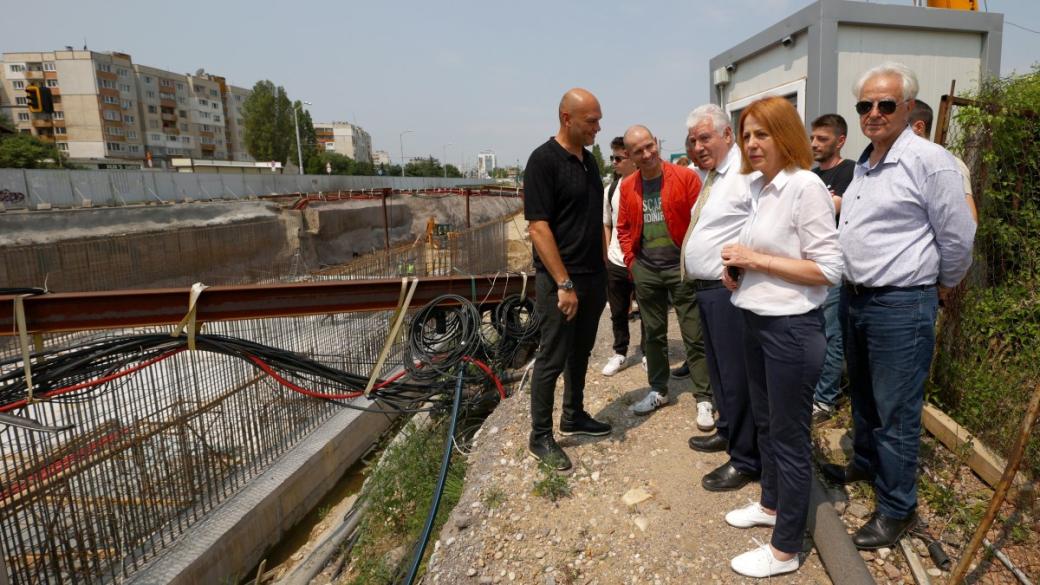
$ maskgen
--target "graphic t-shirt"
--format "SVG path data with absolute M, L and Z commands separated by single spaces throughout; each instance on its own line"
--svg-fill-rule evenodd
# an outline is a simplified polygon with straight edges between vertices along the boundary
M 855 163 L 849 159 L 844 159 L 838 165 L 826 170 L 821 170 L 818 166 L 811 170 L 819 176 L 833 196 L 842 197 L 852 180 Z M 836 220 L 840 219 L 840 215 Z
M 640 246 L 636 259 L 644 266 L 651 269 L 662 270 L 678 269 L 680 258 L 679 249 L 670 236 L 663 215 L 661 203 L 661 188 L 663 175 L 654 179 L 642 181 L 643 195 L 643 225 Z

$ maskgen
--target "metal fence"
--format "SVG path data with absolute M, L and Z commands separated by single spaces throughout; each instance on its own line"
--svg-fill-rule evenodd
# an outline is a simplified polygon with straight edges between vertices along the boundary
M 215 354 L 184 352 L 109 385 L 105 393 L 74 403 L 35 402 L 16 413 L 49 425 L 74 424 L 73 430 L 57 434 L 31 432 L 11 426 L 0 426 L 0 540 L 8 574 L 14 583 L 103 583 L 122 580 L 137 571 L 260 473 L 341 407 L 287 392 L 244 362 Z M 207 332 L 236 336 L 294 351 L 345 370 L 367 374 L 382 346 L 392 312 L 348 313 L 303 318 L 242 321 L 207 325 Z M 321 279 L 396 277 L 403 271 L 424 274 L 492 272 L 506 266 L 505 223 L 498 221 L 461 233 L 439 244 L 397 249 L 315 277 Z M 67 333 L 43 340 L 47 347 L 71 347 L 124 332 Z M 14 342 L 0 339 L 0 371 L 21 368 Z M 401 363 L 402 344 L 399 339 L 382 373 Z M 411 269 L 402 262 L 416 261 Z
M 401 177 L 318 175 L 181 173 L 162 171 L 75 170 L 42 170 L 0 169 L 0 209 L 14 209 L 46 207 L 80 207 L 94 205 L 115 205 L 221 199 L 237 199 L 277 194 L 330 192 L 341 190 L 378 189 L 388 188 L 401 190 L 446 188 L 477 184 L 491 184 L 489 180 Z

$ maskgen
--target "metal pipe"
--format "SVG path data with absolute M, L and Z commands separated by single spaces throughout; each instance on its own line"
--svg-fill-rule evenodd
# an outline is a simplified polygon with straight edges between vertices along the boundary
M 201 322 L 208 322 L 349 312 L 389 310 L 397 307 L 401 286 L 400 278 L 379 280 L 330 280 L 313 282 L 210 287 L 198 298 L 197 319 Z M 27 334 L 173 324 L 179 323 L 187 310 L 190 287 L 162 289 L 144 289 L 48 294 L 23 297 Z M 428 277 L 420 279 L 413 300 L 415 305 L 422 305 L 441 295 L 454 292 L 468 298 L 475 294 L 476 300 L 494 303 L 511 294 L 518 294 L 522 287 L 521 278 L 496 278 L 494 274 Z M 17 295 L 0 295 L 0 337 L 16 335 L 14 302 Z

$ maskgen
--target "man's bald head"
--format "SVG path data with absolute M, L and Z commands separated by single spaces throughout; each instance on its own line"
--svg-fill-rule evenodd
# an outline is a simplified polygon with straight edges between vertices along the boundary
M 657 141 L 648 128 L 642 125 L 633 125 L 624 133 L 624 143 L 628 157 L 637 167 L 645 179 L 655 178 L 661 174 L 661 162 Z
M 582 88 L 573 88 L 565 93 L 561 99 L 558 112 L 560 125 L 560 130 L 557 137 L 558 141 L 565 142 L 564 147 L 573 146 L 579 149 L 585 146 L 591 146 L 594 142 L 595 136 L 600 129 L 599 122 L 602 117 L 600 105 L 596 97 L 590 92 Z

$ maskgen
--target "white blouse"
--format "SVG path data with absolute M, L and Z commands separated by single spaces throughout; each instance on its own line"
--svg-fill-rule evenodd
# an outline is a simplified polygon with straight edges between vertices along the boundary
M 767 185 L 761 175 L 751 181 L 748 195 L 751 203 L 750 215 L 739 236 L 739 242 L 755 251 L 779 257 L 814 260 L 827 280 L 833 285 L 840 283 L 843 269 L 843 258 L 838 242 L 833 200 L 825 185 L 815 173 L 807 170 L 782 170 Z M 795 284 L 763 271 L 745 270 L 741 283 L 730 299 L 735 306 L 765 316 L 800 315 L 822 305 L 827 295 L 827 286 Z

